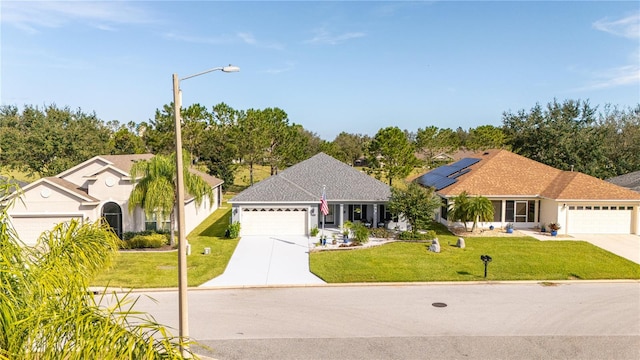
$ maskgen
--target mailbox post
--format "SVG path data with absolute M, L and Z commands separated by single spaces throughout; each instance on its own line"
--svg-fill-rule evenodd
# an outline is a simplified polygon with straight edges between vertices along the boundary
M 488 263 L 492 261 L 492 260 L 491 256 L 487 255 L 481 255 L 480 257 L 484 264 L 484 277 L 486 280 L 487 276 L 487 269 Z

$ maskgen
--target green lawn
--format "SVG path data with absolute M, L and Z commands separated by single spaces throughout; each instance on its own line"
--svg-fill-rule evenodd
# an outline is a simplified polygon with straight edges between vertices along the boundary
M 225 204 L 188 235 L 188 239 L 193 251 L 187 260 L 188 272 L 188 286 L 197 286 L 223 273 L 226 266 L 239 240 L 230 240 L 223 237 L 229 221 L 230 207 Z M 177 251 L 163 252 L 120 252 L 120 253 L 111 269 L 107 270 L 95 279 L 91 285 L 130 288 L 178 287 Z M 203 254 L 205 246 L 211 248 L 211 254 L 207 255 Z
M 397 242 L 375 247 L 350 250 L 313 252 L 310 257 L 310 267 L 312 272 L 329 283 L 376 282 L 466 281 L 484 280 L 484 265 L 479 257 L 484 254 L 490 255 L 494 261 L 489 263 L 487 280 L 519 280 L 616 279 L 640 279 L 640 265 L 639 265 L 585 242 L 575 241 L 541 241 L 528 237 L 469 237 L 465 239 L 466 249 L 454 247 L 457 237 L 438 229 L 442 253 L 434 253 L 427 250 L 429 244 L 423 243 Z

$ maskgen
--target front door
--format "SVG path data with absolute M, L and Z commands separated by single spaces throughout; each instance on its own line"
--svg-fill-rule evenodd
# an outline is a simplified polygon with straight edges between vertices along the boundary
M 328 204 L 329 213 L 325 216 L 325 224 L 334 224 L 335 222 L 335 205 L 331 204 Z
M 527 222 L 527 218 L 528 202 L 526 201 L 515 201 L 515 215 L 514 213 L 515 222 Z
M 102 209 L 102 216 L 113 230 L 119 238 L 122 238 L 123 229 L 122 228 L 122 211 L 119 205 L 113 202 L 109 202 L 104 205 Z

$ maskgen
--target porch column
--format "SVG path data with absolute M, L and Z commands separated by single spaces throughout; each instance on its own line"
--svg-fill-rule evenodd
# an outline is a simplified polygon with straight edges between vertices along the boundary
M 505 223 L 506 215 L 506 200 L 502 200 L 501 202 L 502 210 L 501 223 L 503 224 Z
M 344 204 L 341 203 L 339 207 L 339 226 L 341 229 L 343 228 L 344 220 L 343 212 L 344 208 Z
M 373 215 L 372 224 L 372 228 L 377 228 L 378 218 L 378 204 L 373 204 Z

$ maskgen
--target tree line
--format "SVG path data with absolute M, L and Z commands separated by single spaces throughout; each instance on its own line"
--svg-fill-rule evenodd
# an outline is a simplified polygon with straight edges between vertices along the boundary
M 622 109 L 607 104 L 600 110 L 583 100 L 566 100 L 561 102 L 554 100 L 544 106 L 537 104 L 529 110 L 507 111 L 502 114 L 502 126 L 484 125 L 466 130 L 460 127 L 456 129 L 427 126 L 410 131 L 393 126 L 380 129 L 374 136 L 341 132 L 331 141 L 321 139 L 318 135 L 291 121 L 284 110 L 276 108 L 237 110 L 223 103 L 208 108 L 197 103 L 181 110 L 183 145 L 192 163 L 205 167 L 209 173 L 224 180 L 227 185 L 231 185 L 241 162 L 250 168 L 250 183 L 254 182 L 252 168 L 256 165 L 270 166 L 272 175 L 321 151 L 352 165 L 365 164 L 370 173 L 393 184 L 393 180 L 403 179 L 417 166 L 433 167 L 439 165 L 438 154 L 451 154 L 460 149 L 475 150 L 503 148 L 562 170 L 576 170 L 602 179 L 640 170 L 640 104 L 633 108 Z M 40 176 L 52 176 L 96 155 L 146 153 L 169 155 L 174 151 L 175 142 L 174 135 L 173 104 L 168 104 L 156 110 L 154 118 L 147 122 L 122 124 L 117 121 L 102 122 L 95 114 L 53 105 L 43 107 L 25 106 L 22 110 L 10 105 L 0 106 L 0 166 L 22 170 Z

